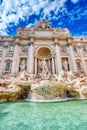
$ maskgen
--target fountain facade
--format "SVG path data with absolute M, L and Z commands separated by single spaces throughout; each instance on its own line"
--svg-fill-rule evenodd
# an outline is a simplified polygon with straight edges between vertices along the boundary
M 58 75 L 65 66 L 65 63 L 67 68 L 65 68 L 69 71 L 71 71 L 75 74 L 83 75 L 87 75 L 87 38 L 85 37 L 75 37 L 71 36 L 69 30 L 65 28 L 63 29 L 55 28 L 51 28 L 50 24 L 43 19 L 38 23 L 37 23 L 35 28 L 19 28 L 16 36 L 15 37 L 7 36 L 0 36 L 0 75 L 1 77 L 5 77 L 6 74 L 17 75 L 21 70 L 25 70 L 28 72 L 26 73 L 38 75 L 40 72 L 42 68 L 41 67 L 41 62 L 45 59 L 46 65 L 47 63 L 47 68 L 49 72 L 51 75 L 56 74 Z
M 87 77 L 82 78 L 78 78 L 71 73 L 70 71 L 66 71 L 64 70 L 58 75 L 50 75 L 50 74 L 47 68 L 45 69 L 46 65 L 44 60 L 44 65 L 43 67 L 41 63 L 42 70 L 41 72 L 38 76 L 36 75 L 31 75 L 24 70 L 25 71 L 20 72 L 18 76 L 16 77 L 10 77 L 7 79 L 1 79 L 0 82 L 0 100 L 3 101 L 16 100 L 21 99 L 25 99 L 27 96 L 27 100 L 32 101 L 50 101 L 48 100 L 54 101 L 65 100 L 67 98 L 79 98 L 83 99 L 87 98 Z
M 30 100 L 33 99 L 35 100 L 40 99 L 47 100 L 51 99 L 56 100 L 62 98 L 72 97 L 79 98 L 87 98 L 87 44 L 87 38 L 81 37 L 83 38 L 77 37 L 72 37 L 68 29 L 61 29 L 51 28 L 49 23 L 48 23 L 43 19 L 38 23 L 37 23 L 35 28 L 23 28 L 25 29 L 20 28 L 18 29 L 17 36 L 13 37 L 0 37 L 0 43 L 1 41 L 0 50 L 0 63 L 1 67 L 0 72 L 1 79 L 0 80 L 0 93 L 2 98 L 3 93 L 4 94 L 8 94 L 10 92 L 17 92 L 17 96 L 16 96 L 15 100 L 19 99 L 18 93 L 21 93 L 23 86 L 28 89 L 29 96 L 28 96 Z M 9 98 L 5 100 L 10 100 Z

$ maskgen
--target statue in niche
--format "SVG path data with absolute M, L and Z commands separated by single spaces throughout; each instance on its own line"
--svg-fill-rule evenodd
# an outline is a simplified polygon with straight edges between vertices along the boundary
M 68 71 L 68 62 L 65 58 L 62 63 L 63 69 L 64 71 Z
M 45 59 L 43 59 L 40 63 L 40 69 L 41 71 L 40 76 L 44 79 L 48 79 L 50 77 L 50 73 L 48 68 L 47 63 Z
M 25 63 L 25 59 L 23 59 L 20 65 L 20 70 L 21 72 L 25 70 L 26 64 Z

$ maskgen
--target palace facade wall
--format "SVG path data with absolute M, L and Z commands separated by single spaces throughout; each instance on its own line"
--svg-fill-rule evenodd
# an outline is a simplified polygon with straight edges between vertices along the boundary
M 60 70 L 71 71 L 74 72 L 72 73 L 79 74 L 80 73 L 84 75 L 87 75 L 87 38 L 85 37 L 77 37 L 71 36 L 69 30 L 65 28 L 63 29 L 55 28 L 51 28 L 50 24 L 48 23 L 43 19 L 38 23 L 37 23 L 35 28 L 19 28 L 16 36 L 0 36 L 0 76 L 7 74 L 17 74 L 21 71 L 26 70 L 28 73 L 37 75 L 40 73 L 41 69 L 41 63 L 44 59 L 46 61 L 48 68 L 51 74 L 58 74 L 62 71 Z

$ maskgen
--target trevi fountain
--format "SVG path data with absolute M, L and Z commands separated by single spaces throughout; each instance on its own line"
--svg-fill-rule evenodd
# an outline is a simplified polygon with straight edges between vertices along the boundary
M 32 75 L 28 74 L 25 70 L 24 71 L 25 65 L 22 64 L 20 73 L 15 77 L 9 76 L 11 77 L 7 77 L 4 79 L 0 79 L 0 100 L 3 101 L 14 101 L 22 98 L 30 101 L 43 101 L 41 102 L 50 101 L 57 101 L 67 99 L 74 99 L 72 98 L 81 99 L 86 99 L 87 97 L 87 77 L 76 77 L 72 72 L 68 71 L 67 61 L 64 61 L 63 66 L 64 70 L 61 71 L 59 75 L 53 74 L 52 76 L 47 66 L 45 59 L 43 59 L 40 64 L 40 73 L 37 74 L 39 75 L 30 74 Z
M 1 62 L 2 60 L 2 65 L 0 71 L 0 126 L 0 130 L 87 130 L 87 70 L 86 66 L 87 60 L 87 54 L 85 46 L 86 42 L 86 38 L 81 39 L 72 37 L 67 29 L 54 29 L 50 28 L 50 24 L 45 21 L 46 20 L 41 20 L 36 26 L 36 28 L 32 28 L 20 29 L 18 31 L 17 37 L 13 38 L 9 37 L 4 37 L 11 42 L 5 44 L 1 43 L 4 48 L 2 57 Z M 0 49 L 0 57 L 2 52 L 2 49 Z M 4 38 L 0 37 L 2 42 Z M 14 48 L 14 54 L 12 53 Z M 82 50 L 83 47 L 83 52 Z M 6 57 L 5 55 L 6 52 Z M 5 67 L 6 64 L 6 69 Z
M 58 75 L 51 75 L 46 63 L 44 59 L 41 63 L 41 70 L 39 74 L 37 75 L 30 75 L 25 71 L 23 65 L 22 68 L 22 72 L 19 73 L 17 77 L 9 77 L 6 79 L 1 79 L 0 84 L 0 100 L 5 102 L 0 103 L 0 129 L 3 130 L 7 129 L 8 130 L 60 130 L 86 130 L 87 128 L 87 99 L 86 101 L 87 95 L 87 77 L 82 77 L 76 78 L 78 77 L 74 76 L 72 72 L 68 71 L 67 70 L 67 63 L 65 60 L 64 66 L 65 70 L 61 71 L 62 72 Z M 15 100 L 20 100 L 18 101 Z

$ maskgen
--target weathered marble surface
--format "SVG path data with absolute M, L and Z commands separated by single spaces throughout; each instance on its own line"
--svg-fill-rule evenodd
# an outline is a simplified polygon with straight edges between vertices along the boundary
M 38 100 L 43 100 L 41 99 L 47 100 L 64 98 L 68 97 L 66 95 L 66 91 L 65 84 L 63 83 L 54 82 L 47 80 L 41 80 L 43 81 L 39 81 L 41 82 L 37 84 L 32 84 L 31 86 L 31 90 L 29 95 L 29 99 Z
M 71 72 L 61 71 L 60 75 L 59 76 L 55 75 L 52 75 L 54 76 L 50 79 L 52 80 L 44 80 L 40 81 L 37 83 L 36 84 L 32 83 L 31 88 L 31 90 L 28 97 L 30 101 L 31 100 L 53 100 L 68 98 L 83 98 L 81 99 L 87 98 L 87 77 L 82 78 L 78 78 L 74 76 Z
M 86 80 L 82 79 L 81 81 L 81 78 L 78 84 L 76 83 L 78 82 L 73 83 L 61 82 L 62 81 L 58 82 L 60 81 L 54 82 L 55 81 L 44 80 L 37 84 L 32 84 L 31 86 L 31 90 L 29 96 L 28 95 L 29 100 L 54 100 L 68 98 L 80 98 L 84 99 L 87 98 L 87 77 Z M 83 80 L 83 84 L 82 82 Z
M 51 79 L 47 80 L 42 80 L 42 78 L 38 77 L 33 76 L 35 75 L 29 75 L 25 72 L 24 71 L 21 73 L 16 77 L 11 77 L 7 79 L 0 79 L 0 101 L 12 101 L 20 99 L 24 99 L 28 97 L 28 99 L 32 101 L 33 100 L 56 100 L 68 98 L 80 98 L 84 99 L 87 98 L 87 77 L 82 78 L 78 78 L 74 76 L 71 72 L 62 71 L 59 76 L 55 75 L 52 76 Z
M 13 77 L 6 79 L 1 79 L 0 82 L 0 101 L 12 101 L 20 99 L 26 98 L 30 89 L 30 83 L 29 82 L 25 80 L 25 77 L 23 80 L 23 75 L 22 77 L 20 73 L 20 76 L 16 78 L 14 77 Z

